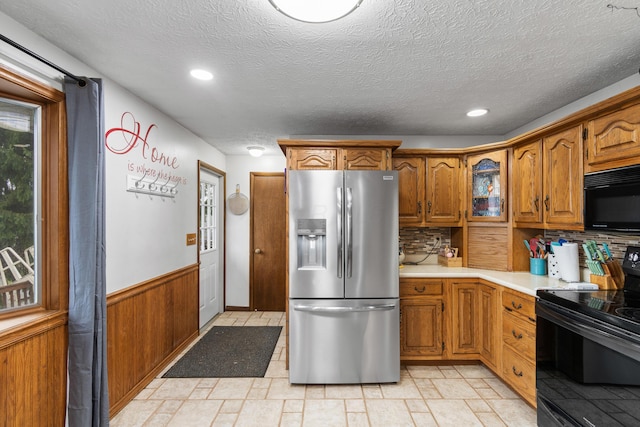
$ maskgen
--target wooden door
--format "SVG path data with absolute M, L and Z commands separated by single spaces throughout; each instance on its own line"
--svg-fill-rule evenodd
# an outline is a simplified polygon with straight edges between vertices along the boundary
M 427 159 L 427 176 L 426 223 L 445 223 L 455 226 L 461 221 L 459 181 L 461 168 L 459 158 L 455 157 L 445 158 L 431 157 Z
M 342 148 L 343 164 L 341 169 L 350 170 L 388 170 L 390 167 L 390 149 L 360 148 Z
M 461 354 L 478 353 L 480 335 L 479 320 L 478 287 L 477 282 L 453 282 L 451 287 L 452 291 L 452 354 Z
M 582 125 L 578 125 L 543 139 L 544 191 L 544 216 L 547 227 L 552 228 L 559 226 L 581 226 L 583 222 L 583 182 Z
M 480 327 L 481 331 L 480 352 L 483 362 L 493 368 L 497 368 L 497 360 L 498 338 L 501 332 L 497 321 L 498 311 L 498 293 L 496 288 L 486 285 L 479 286 L 479 303 L 481 323 Z
M 443 354 L 443 344 L 442 299 L 438 298 L 417 297 L 415 298 L 403 298 L 400 302 L 401 318 L 400 322 L 401 328 L 401 348 L 400 346 L 401 357 L 422 356 L 439 356 Z
M 542 221 L 542 148 L 541 141 L 537 140 L 518 147 L 514 148 L 512 173 L 513 191 L 513 218 L 515 222 L 523 222 L 533 224 L 540 224 Z
M 424 218 L 425 180 L 426 175 L 425 164 L 425 159 L 422 157 L 393 157 L 393 169 L 398 171 L 399 203 L 399 224 L 402 226 L 419 226 L 423 224 Z
M 285 179 L 283 173 L 261 173 L 251 172 L 250 205 L 250 273 L 250 305 L 252 310 L 269 311 L 284 311 L 286 299 L 286 238 Z
M 587 165 L 585 165 L 586 172 L 590 172 L 638 164 L 640 156 L 640 104 L 636 104 L 589 121 L 586 153 Z
M 328 148 L 287 148 L 287 166 L 289 170 L 337 170 L 337 161 L 338 149 Z

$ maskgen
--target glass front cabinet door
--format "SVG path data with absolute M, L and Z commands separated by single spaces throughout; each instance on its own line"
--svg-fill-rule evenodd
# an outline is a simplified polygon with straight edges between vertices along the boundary
M 469 199 L 467 219 L 471 221 L 506 221 L 507 187 L 506 179 L 507 171 L 507 150 L 501 150 L 493 152 L 467 156 L 468 189 Z

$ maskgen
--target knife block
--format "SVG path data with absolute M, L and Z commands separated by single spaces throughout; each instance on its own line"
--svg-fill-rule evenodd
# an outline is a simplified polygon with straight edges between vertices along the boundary
M 591 274 L 590 277 L 590 282 L 598 285 L 598 288 L 602 290 L 615 290 L 619 288 L 611 275 L 603 275 L 603 276 Z

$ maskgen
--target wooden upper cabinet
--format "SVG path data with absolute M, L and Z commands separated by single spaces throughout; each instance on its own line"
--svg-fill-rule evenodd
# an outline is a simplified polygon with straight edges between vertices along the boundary
M 287 166 L 288 170 L 334 170 L 338 169 L 337 165 L 338 149 L 332 149 L 298 148 L 293 149 L 289 148 L 287 151 Z
M 389 149 L 353 148 L 341 149 L 342 153 L 343 167 L 340 169 L 351 170 L 387 170 L 391 169 L 391 150 Z
M 588 122 L 588 128 L 585 152 L 586 161 L 585 172 L 591 172 L 620 167 L 640 164 L 640 104 L 636 104 L 597 118 Z
M 287 170 L 392 170 L 391 154 L 402 142 L 395 140 L 287 140 L 282 139 L 277 142 L 287 157 Z
M 425 161 L 424 157 L 393 157 L 393 169 L 398 171 L 399 203 L 399 224 L 402 226 L 418 226 L 423 225 L 424 221 L 425 187 Z
M 507 220 L 507 149 L 502 149 L 496 151 L 467 156 L 468 196 L 467 219 L 471 221 L 502 222 Z
M 445 223 L 451 226 L 455 226 L 460 224 L 462 219 L 460 203 L 460 186 L 461 162 L 458 157 L 429 157 L 427 160 L 427 172 L 426 223 Z
M 583 125 L 578 125 L 544 138 L 543 142 L 544 188 L 544 217 L 547 228 L 574 229 L 579 229 L 583 227 L 583 190 L 582 145 Z
M 543 219 L 542 194 L 543 179 L 542 174 L 543 170 L 542 165 L 542 141 L 539 140 L 514 148 L 513 155 L 512 176 L 513 190 L 512 194 L 513 218 L 514 222 L 541 223 Z

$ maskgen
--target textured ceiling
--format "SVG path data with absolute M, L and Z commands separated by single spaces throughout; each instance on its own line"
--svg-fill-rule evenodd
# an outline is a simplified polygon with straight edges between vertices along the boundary
M 607 5 L 640 7 L 640 0 L 529 0 L 365 0 L 354 13 L 341 20 L 325 24 L 307 24 L 289 19 L 275 10 L 267 0 L 19 0 L 0 0 L 1 11 L 150 103 L 226 154 L 245 154 L 247 145 L 264 144 L 272 154 L 278 152 L 276 138 L 300 135 L 502 135 L 579 98 L 636 73 L 640 64 L 640 17 L 636 10 L 613 9 Z M 210 69 L 216 77 L 210 82 L 194 81 L 187 72 L 194 67 Z M 468 119 L 464 112 L 475 107 L 489 108 L 491 113 L 483 118 Z

